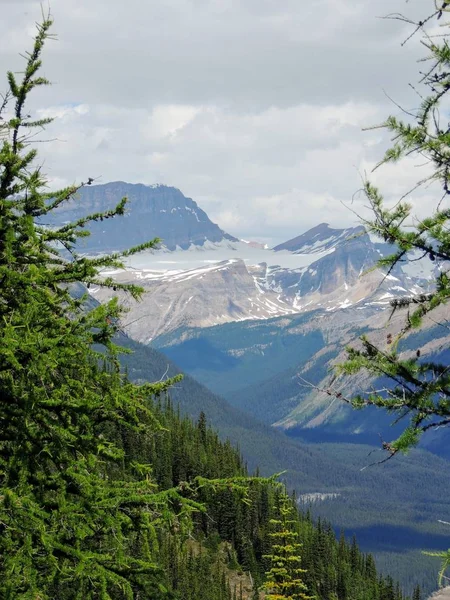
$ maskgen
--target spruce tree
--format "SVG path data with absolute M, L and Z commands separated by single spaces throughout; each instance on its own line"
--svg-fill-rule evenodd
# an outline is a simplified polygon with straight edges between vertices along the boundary
M 412 600 L 422 600 L 422 596 L 420 586 L 418 585 L 416 586 L 415 587 L 413 593 Z
M 284 493 L 280 496 L 279 517 L 269 520 L 273 530 L 269 535 L 272 540 L 271 554 L 266 557 L 270 562 L 271 566 L 266 575 L 266 580 L 264 587 L 267 592 L 265 596 L 267 600 L 308 600 L 312 597 L 308 595 L 306 586 L 301 576 L 307 571 L 301 568 L 300 550 L 302 546 L 298 541 L 298 533 L 295 529 L 296 520 L 294 518 L 295 510 L 288 495 Z

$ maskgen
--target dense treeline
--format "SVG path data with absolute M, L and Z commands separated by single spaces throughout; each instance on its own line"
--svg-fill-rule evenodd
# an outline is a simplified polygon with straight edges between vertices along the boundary
M 214 493 L 209 487 L 201 497 L 207 510 L 195 516 L 194 538 L 183 540 L 179 537 L 165 534 L 159 539 L 160 557 L 167 576 L 167 586 L 181 600 L 201 599 L 216 600 L 232 599 L 234 594 L 246 596 L 246 592 L 232 586 L 233 571 L 249 573 L 256 589 L 262 585 L 270 562 L 267 557 L 271 551 L 271 521 L 279 518 L 283 494 L 282 489 L 270 483 L 264 483 L 257 479 L 249 491 L 249 502 L 243 502 L 231 487 Z M 139 439 L 134 436 L 126 436 L 124 442 L 137 459 L 144 451 L 153 467 L 156 480 L 163 489 L 177 486 L 200 475 L 212 479 L 240 477 L 247 475 L 245 465 L 237 450 L 227 442 L 222 442 L 215 431 L 208 427 L 203 412 L 196 423 L 183 416 L 168 400 L 155 402 L 151 409 L 164 428 L 149 439 Z M 313 522 L 309 513 L 295 512 L 295 528 L 301 545 L 301 567 L 307 571 L 302 577 L 311 595 L 324 600 L 404 600 L 400 587 L 389 577 L 383 578 L 377 573 L 373 557 L 360 552 L 356 540 L 348 544 L 343 535 L 337 540 L 331 525 L 324 521 Z

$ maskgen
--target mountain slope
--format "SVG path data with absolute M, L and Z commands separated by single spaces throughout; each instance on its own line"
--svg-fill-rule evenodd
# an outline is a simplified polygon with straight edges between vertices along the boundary
M 131 184 L 119 181 L 101 185 L 87 186 L 81 189 L 73 200 L 53 211 L 50 222 L 46 219 L 49 225 L 56 225 L 68 221 L 73 221 L 89 214 L 106 211 L 116 206 L 125 195 L 128 199 L 125 217 L 93 222 L 90 225 L 91 236 L 80 241 L 80 250 L 87 252 L 102 253 L 126 249 L 157 237 L 161 238 L 165 248 L 173 251 L 177 247 L 185 249 L 192 245 L 203 246 L 205 242 L 218 243 L 226 241 L 237 241 L 237 239 L 222 231 L 192 199 L 186 197 L 176 188 L 162 185 L 148 186 L 141 184 Z
M 243 261 L 238 259 L 225 261 L 199 268 L 182 271 L 173 271 L 159 272 L 135 269 L 128 271 L 104 272 L 105 276 L 112 275 L 116 281 L 122 283 L 129 282 L 138 283 L 146 292 L 140 302 L 133 301 L 127 294 L 119 294 L 122 303 L 130 310 L 124 320 L 126 332 L 136 340 L 147 343 L 156 337 L 181 326 L 206 327 L 222 323 L 252 319 L 263 319 L 286 314 L 292 314 L 296 311 L 284 301 L 274 291 L 258 289 L 253 278 L 249 273 Z M 89 292 L 97 299 L 103 302 L 117 294 L 112 290 L 99 287 L 92 287 Z
M 185 544 L 176 543 L 176 536 L 160 536 L 159 553 L 167 575 L 167 586 L 177 592 L 175 597 L 187 600 L 230 600 L 233 596 L 244 600 L 255 598 L 253 582 L 262 583 L 267 566 L 267 557 L 272 546 L 272 524 L 280 515 L 280 508 L 275 488 L 266 482 L 250 485 L 251 504 L 244 503 L 237 493 L 233 493 L 233 486 L 215 492 L 199 490 L 198 500 L 205 503 L 208 518 L 197 518 Z M 148 461 L 152 464 L 154 476 L 161 489 L 168 489 L 193 480 L 198 476 L 216 479 L 245 476 L 247 472 L 239 452 L 227 442 L 221 442 L 214 431 L 209 428 L 203 414 L 196 423 L 180 415 L 170 402 L 153 402 L 152 411 L 163 429 L 140 439 L 126 439 L 126 447 L 132 454 L 133 459 Z M 310 593 L 323 600 L 339 595 L 340 600 L 377 600 L 382 596 L 389 600 L 404 600 L 402 594 L 388 595 L 392 586 L 388 578 L 384 581 L 376 572 L 372 556 L 361 556 L 354 542 L 338 541 L 330 525 L 324 522 L 313 524 L 309 516 L 292 510 L 290 516 L 302 543 L 302 567 L 306 570 L 303 579 Z M 334 574 L 339 571 L 339 580 Z
M 228 438 L 233 444 L 237 443 L 251 471 L 259 465 L 262 473 L 268 475 L 287 469 L 283 476 L 290 488 L 295 488 L 301 502 L 308 506 L 309 498 L 324 494 L 322 502 L 316 502 L 312 508 L 314 514 L 331 520 L 336 531 L 344 527 L 348 535 L 357 534 L 364 551 L 374 551 L 382 557 L 386 551 L 398 553 L 395 558 L 406 572 L 405 580 L 409 585 L 426 579 L 434 581 L 433 564 L 426 573 L 409 567 L 410 556 L 405 550 L 428 548 L 446 549 L 448 540 L 445 532 L 436 527 L 437 520 L 445 513 L 450 485 L 441 475 L 447 468 L 448 463 L 423 451 L 414 451 L 407 457 L 388 463 L 382 467 L 361 470 L 370 460 L 367 455 L 374 448 L 363 444 L 308 444 L 289 438 L 281 432 L 260 423 L 250 416 L 235 408 L 188 376 L 170 392 L 174 403 L 180 406 L 181 411 L 197 420 L 200 410 L 204 411 L 208 419 L 219 431 L 223 439 Z M 179 372 L 178 368 L 159 352 L 121 335 L 118 341 L 134 353 L 121 357 L 131 379 L 139 381 L 153 381 Z M 410 484 L 412 477 L 416 483 L 413 489 Z M 428 506 L 427 513 L 423 512 L 422 506 Z
M 249 415 L 232 406 L 188 376 L 171 389 L 172 400 L 183 413 L 197 419 L 200 411 L 204 411 L 208 420 L 219 430 L 222 439 L 228 438 L 233 444 L 237 443 L 251 471 L 259 465 L 262 473 L 267 475 L 286 470 L 283 478 L 290 488 L 296 488 L 300 504 L 307 506 L 311 498 L 323 498 L 312 506 L 313 514 L 329 519 L 337 531 L 344 527 L 348 535 L 358 534 L 363 551 L 373 551 L 383 559 L 386 551 L 395 553 L 396 562 L 404 571 L 406 584 L 434 580 L 435 571 L 431 565 L 428 571 L 411 570 L 410 564 L 411 557 L 405 550 L 424 548 L 443 549 L 447 547 L 447 535 L 436 524 L 445 512 L 450 491 L 450 483 L 441 476 L 449 463 L 422 451 L 413 451 L 408 457 L 387 463 L 383 468 L 361 469 L 369 463 L 368 453 L 374 448 L 363 444 L 306 444 L 297 439 L 290 439 L 282 432 L 260 423 Z M 117 342 L 132 352 L 121 357 L 123 367 L 127 369 L 129 378 L 135 381 L 155 381 L 179 373 L 179 369 L 167 358 L 152 348 L 138 343 L 120 333 Z M 286 345 L 280 336 L 276 344 L 280 348 L 285 347 L 284 360 L 292 350 L 296 332 L 302 334 L 302 324 L 307 327 L 308 315 L 298 315 L 294 317 L 262 322 L 250 322 L 234 323 L 211 329 L 217 331 L 224 327 L 235 330 L 236 339 L 240 339 L 239 327 L 254 327 L 261 332 L 268 323 L 273 323 L 282 332 L 292 318 L 291 339 Z M 240 343 L 252 343 L 251 335 Z M 413 476 L 416 484 L 412 489 L 410 483 Z M 335 320 L 337 313 L 329 317 Z
M 298 254 L 303 254 L 318 253 L 335 248 L 340 245 L 345 244 L 353 238 L 365 233 L 364 227 L 360 226 L 352 228 L 342 229 L 333 229 L 326 223 L 322 223 L 294 238 L 274 247 L 274 251 L 279 251 L 286 250 Z
M 131 337 L 145 344 L 181 327 L 202 328 L 227 323 L 248 320 L 262 320 L 314 311 L 325 313 L 356 306 L 365 314 L 388 307 L 391 299 L 405 294 L 407 282 L 401 273 L 384 278 L 378 270 L 362 275 L 376 260 L 375 251 L 362 240 L 353 240 L 348 247 L 340 247 L 307 266 L 297 269 L 289 269 L 265 264 L 249 265 L 239 258 L 233 258 L 199 267 L 185 270 L 176 269 L 164 271 L 135 266 L 126 270 L 106 271 L 102 275 L 113 277 L 118 283 L 139 283 L 146 292 L 138 303 L 124 294 L 118 294 L 129 311 L 123 322 L 123 327 Z M 112 290 L 92 285 L 90 293 L 102 302 L 117 294 Z
M 333 365 L 344 360 L 346 345 L 355 344 L 361 335 L 368 335 L 375 344 L 382 347 L 387 344 L 387 333 L 395 336 L 402 326 L 404 315 L 399 312 L 388 321 L 388 314 L 368 305 L 363 311 L 357 307 L 331 312 L 316 311 L 262 321 L 233 323 L 209 328 L 183 328 L 160 337 L 153 342 L 164 352 L 205 385 L 225 396 L 232 404 L 248 412 L 264 422 L 288 429 L 294 428 L 302 436 L 301 428 L 308 428 L 308 440 L 315 430 L 319 440 L 321 433 L 347 439 L 357 436 L 370 435 L 370 443 L 379 443 L 378 433 L 388 440 L 394 433 L 389 425 L 394 418 L 381 411 L 355 411 L 345 403 L 336 401 L 311 386 L 326 389 Z M 437 326 L 433 321 L 445 319 L 445 308 L 437 312 L 421 331 L 408 334 L 401 347 L 407 353 L 420 348 L 424 360 L 441 353 L 443 364 L 449 359 L 442 355 L 450 341 L 448 329 Z M 375 382 L 361 373 L 357 378 L 336 381 L 339 391 L 349 395 L 376 385 L 377 389 L 385 385 L 382 381 Z

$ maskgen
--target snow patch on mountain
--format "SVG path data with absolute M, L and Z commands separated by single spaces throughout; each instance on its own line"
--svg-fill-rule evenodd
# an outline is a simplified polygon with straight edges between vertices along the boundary
M 124 299 L 130 311 L 126 319 L 133 324 L 128 333 L 140 341 L 146 341 L 178 327 L 207 327 L 234 321 L 261 320 L 321 309 L 324 314 L 350 310 L 382 311 L 388 308 L 393 298 L 423 293 L 427 280 L 406 275 L 401 268 L 397 268 L 387 275 L 372 269 L 378 258 L 378 251 L 362 228 L 334 230 L 323 224 L 297 238 L 296 249 L 268 250 L 243 241 L 224 239 L 217 242 L 206 241 L 200 246 L 193 244 L 183 250 L 177 248 L 169 252 L 149 251 L 129 258 L 124 271 L 110 270 L 103 273 L 122 282 L 137 282 L 145 288 L 144 300 L 138 305 Z M 95 287 L 92 291 L 99 299 L 109 297 L 110 292 Z
M 162 270 L 140 269 L 125 269 L 119 272 L 109 270 L 102 273 L 104 277 L 113 276 L 115 280 L 121 283 L 136 283 L 142 286 L 146 292 L 140 302 L 136 302 L 124 294 L 119 293 L 121 301 L 127 307 L 128 311 L 122 325 L 128 334 L 139 341 L 147 343 L 157 336 L 181 326 L 206 327 L 235 321 L 254 320 L 262 320 L 280 316 L 295 314 L 297 311 L 278 294 L 270 290 L 258 287 L 241 259 L 229 259 L 221 262 L 187 270 L 173 269 Z M 90 290 L 99 300 L 105 301 L 118 293 L 99 287 Z

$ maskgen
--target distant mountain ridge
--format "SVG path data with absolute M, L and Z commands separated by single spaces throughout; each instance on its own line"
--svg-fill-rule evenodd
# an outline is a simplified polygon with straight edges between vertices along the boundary
M 252 242 L 240 241 L 214 224 L 194 200 L 186 197 L 177 188 L 161 185 L 130 184 L 119 181 L 100 185 L 82 187 L 75 198 L 57 209 L 50 225 L 57 225 L 114 208 L 123 197 L 129 198 L 124 218 L 101 219 L 91 224 L 91 236 L 80 239 L 77 251 L 94 254 L 123 250 L 157 237 L 162 238 L 162 251 L 192 250 L 219 249 L 228 253 L 227 260 L 220 260 L 218 251 L 216 260 L 201 260 L 198 268 L 159 267 L 153 270 L 140 265 L 112 275 L 122 281 L 139 281 L 148 292 L 140 304 L 129 302 L 129 319 L 134 325 L 129 334 L 146 343 L 177 327 L 207 327 L 234 321 L 266 319 L 313 310 L 333 311 L 356 305 L 386 307 L 392 297 L 412 292 L 416 282 L 398 269 L 383 282 L 379 270 L 361 277 L 374 266 L 381 253 L 379 245 L 373 243 L 362 226 L 337 230 L 324 223 L 270 250 Z M 281 251 L 292 256 L 294 267 L 283 267 L 278 258 Z M 110 291 L 92 287 L 91 292 L 101 301 L 109 297 Z M 261 256 L 263 261 L 255 262 L 254 256 Z M 176 265 L 177 260 L 168 261 Z
M 285 250 L 298 254 L 308 253 L 306 254 L 323 252 L 339 246 L 353 238 L 363 235 L 367 235 L 363 226 L 344 229 L 333 229 L 326 223 L 322 223 L 298 236 L 274 247 L 273 250 L 277 252 Z
M 116 183 L 105 185 L 97 199 L 98 185 L 88 189 L 87 201 L 75 201 L 57 217 L 61 222 L 114 206 L 124 194 L 131 198 L 127 217 L 98 223 L 86 252 L 101 252 L 128 247 L 155 236 L 163 237 L 170 252 L 144 253 L 125 269 L 102 273 L 119 281 L 139 283 L 146 291 L 140 304 L 100 286 L 91 286 L 89 292 L 101 302 L 116 294 L 130 310 L 120 324 L 129 337 L 153 347 L 134 346 L 135 355 L 124 356 L 131 379 L 160 378 L 172 361 L 210 389 L 212 393 L 188 378 L 172 394 L 184 411 L 194 416 L 201 408 L 224 435 L 240 445 L 250 464 L 260 463 L 267 474 L 281 467 L 290 469 L 286 477 L 300 492 L 325 496 L 314 508 L 314 514 L 332 518 L 336 525 L 367 536 L 372 549 L 373 527 L 378 528 L 376 547 L 383 549 L 385 521 L 378 521 L 379 505 L 372 509 L 371 499 L 382 489 L 387 505 L 395 500 L 396 511 L 393 549 L 399 549 L 424 546 L 419 535 L 433 531 L 435 519 L 442 514 L 441 504 L 426 524 L 414 522 L 428 499 L 427 485 L 418 485 L 405 507 L 403 492 L 412 475 L 429 476 L 429 464 L 442 465 L 439 458 L 420 453 L 413 456 L 413 463 L 390 464 L 380 473 L 366 469 L 362 478 L 360 471 L 367 463 L 368 448 L 360 443 L 379 443 L 379 432 L 389 434 L 389 421 L 372 412 L 358 412 L 307 385 L 324 386 L 332 365 L 342 357 L 343 348 L 365 332 L 385 344 L 387 310 L 393 297 L 419 293 L 427 284 L 428 263 L 414 263 L 414 269 L 397 268 L 386 277 L 374 267 L 378 258 L 393 249 L 373 241 L 361 227 L 334 229 L 324 223 L 270 250 L 237 240 L 212 223 L 200 208 L 174 188 Z M 425 358 L 449 340 L 438 340 L 435 332 L 428 328 L 421 335 L 421 348 Z M 371 381 L 361 379 L 354 383 L 367 389 Z M 154 352 L 154 347 L 163 352 L 169 360 Z M 394 331 L 395 319 L 391 320 L 388 331 Z M 224 403 L 214 392 L 224 397 L 231 404 Z M 321 444 L 303 444 L 302 440 Z M 440 537 L 432 542 L 441 545 Z M 127 339 L 127 345 L 138 344 Z
M 370 271 L 380 255 L 366 234 L 342 242 L 325 252 L 302 255 L 303 267 L 291 269 L 265 263 L 251 264 L 239 257 L 244 250 L 240 244 L 234 244 L 231 253 L 235 257 L 216 262 L 207 259 L 201 267 L 191 268 L 152 269 L 135 263 L 133 268 L 119 271 L 105 271 L 103 276 L 111 276 L 121 283 L 139 283 L 146 292 L 139 303 L 122 294 L 118 295 L 129 310 L 124 326 L 129 335 L 143 343 L 154 342 L 157 337 L 182 327 L 201 328 L 248 320 L 264 320 L 318 310 L 326 313 L 354 307 L 362 311 L 384 310 L 393 298 L 421 291 L 423 282 L 408 277 L 399 268 L 386 277 L 377 269 Z M 108 288 L 91 286 L 90 293 L 102 302 L 117 294 Z M 274 258 L 274 252 L 260 250 L 260 257 Z
M 254 271 L 260 285 L 269 290 L 278 291 L 285 302 L 291 305 L 298 312 L 305 310 L 313 310 L 320 306 L 327 311 L 349 307 L 362 301 L 383 302 L 385 294 L 395 295 L 390 288 L 395 280 L 406 293 L 405 284 L 401 272 L 397 270 L 390 281 L 383 285 L 381 272 L 377 270 L 373 273 L 367 273 L 376 263 L 379 256 L 377 249 L 363 229 L 357 228 L 353 230 L 333 230 L 333 235 L 327 238 L 323 236 L 312 245 L 308 242 L 317 239 L 316 235 L 308 236 L 308 232 L 296 239 L 310 240 L 305 243 L 297 244 L 294 253 L 308 254 L 312 260 L 309 265 L 296 269 L 290 269 L 260 265 Z M 358 231 L 357 235 L 347 235 L 353 231 Z
M 295 309 L 279 298 L 279 294 L 269 290 L 261 293 L 243 261 L 239 259 L 230 259 L 211 265 L 191 270 L 158 272 L 134 269 L 130 271 L 113 272 L 112 276 L 120 283 L 136 283 L 143 287 L 146 292 L 140 302 L 135 301 L 125 294 L 119 294 L 121 303 L 129 309 L 126 320 L 130 325 L 124 328 L 132 338 L 144 343 L 148 343 L 168 331 L 183 327 L 207 327 L 234 321 L 265 319 L 295 313 Z M 91 287 L 90 292 L 97 299 L 102 302 L 118 294 L 107 288 Z M 111 273 L 105 272 L 105 277 Z
M 125 216 L 91 223 L 89 227 L 91 232 L 91 236 L 80 241 L 79 247 L 86 252 L 101 253 L 121 250 L 143 243 L 156 237 L 161 238 L 163 246 L 168 250 L 187 249 L 192 245 L 203 246 L 205 242 L 218 243 L 225 241 L 238 242 L 237 238 L 228 234 L 210 220 L 207 214 L 190 198 L 185 197 L 179 189 L 163 185 L 132 184 L 118 181 L 104 184 L 82 187 L 74 199 L 56 209 L 51 218 L 50 225 L 57 225 L 67 221 L 73 221 L 89 214 L 106 211 L 115 207 L 122 198 L 126 196 L 128 200 Z

